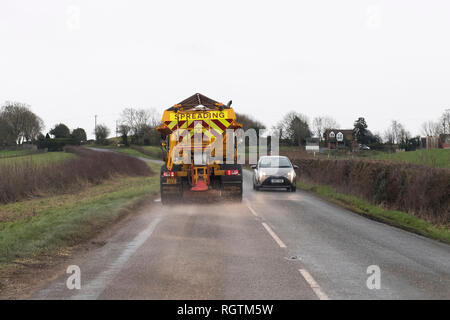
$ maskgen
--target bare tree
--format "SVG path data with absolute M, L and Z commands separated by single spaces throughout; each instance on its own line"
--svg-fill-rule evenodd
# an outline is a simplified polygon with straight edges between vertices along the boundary
M 443 113 L 440 119 L 440 122 L 442 130 L 440 133 L 446 134 L 450 134 L 450 109 L 446 109 Z
M 410 138 L 411 134 L 406 130 L 402 124 L 395 120 L 394 119 L 391 123 L 390 127 L 386 130 L 384 139 L 389 143 L 392 144 L 398 144 L 405 140 Z
M 436 122 L 432 121 L 427 121 L 423 123 L 421 127 L 421 131 L 424 136 L 435 136 L 439 135 L 440 131 L 440 124 Z
M 4 146 L 11 145 L 16 143 L 16 138 L 12 133 L 13 131 L 10 125 L 9 120 L 8 122 L 0 112 L 0 146 Z
M 25 120 L 23 128 L 23 133 L 22 133 L 24 138 L 27 142 L 34 141 L 39 133 L 44 129 L 44 123 L 42 119 L 29 110 L 24 114 Z
M 236 117 L 236 122 L 241 123 L 244 131 L 250 128 L 252 128 L 258 131 L 262 129 L 265 129 L 265 125 L 259 121 L 245 114 L 239 113 L 235 113 Z
M 314 118 L 313 121 L 312 125 L 314 134 L 322 141 L 324 138 L 324 134 L 326 130 L 330 129 L 337 128 L 340 126 L 335 119 L 329 116 L 320 116 Z
M 0 112 L 1 117 L 4 124 L 2 130 L 3 139 L 4 141 L 7 134 L 8 138 L 7 141 L 14 141 L 14 143 L 20 144 L 24 141 L 33 141 L 39 133 L 44 128 L 44 124 L 42 120 L 30 110 L 29 105 L 18 102 L 6 102 L 1 109 Z
M 127 129 L 126 137 L 131 136 L 132 143 L 142 143 L 146 136 L 150 135 L 152 130 L 153 132 L 160 122 L 160 115 L 154 108 L 148 109 L 141 109 L 127 108 L 122 111 L 120 120 L 120 124 L 124 126 L 122 129 L 128 128 Z

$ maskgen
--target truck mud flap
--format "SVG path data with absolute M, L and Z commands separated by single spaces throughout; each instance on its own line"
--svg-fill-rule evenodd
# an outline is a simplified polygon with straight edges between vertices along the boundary
M 228 200 L 238 201 L 238 202 L 242 201 L 242 194 L 243 192 L 242 187 L 242 183 L 224 183 L 222 187 L 221 193 L 223 198 Z

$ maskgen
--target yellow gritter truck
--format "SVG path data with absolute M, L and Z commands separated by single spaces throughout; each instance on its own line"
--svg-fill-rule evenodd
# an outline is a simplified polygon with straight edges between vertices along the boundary
M 201 94 L 197 93 L 192 96 L 165 110 L 162 117 L 162 124 L 156 128 L 161 134 L 164 164 L 161 168 L 160 179 L 161 200 L 163 204 L 171 204 L 199 196 L 205 198 L 210 198 L 211 194 L 235 201 L 242 201 L 242 183 L 243 179 L 242 166 L 237 163 L 237 140 L 234 135 L 228 135 L 235 130 L 242 128 L 242 125 L 236 122 L 236 116 L 231 106 L 231 101 L 226 105 L 211 99 Z M 227 137 L 234 141 L 227 141 Z M 218 150 L 222 147 L 222 153 Z

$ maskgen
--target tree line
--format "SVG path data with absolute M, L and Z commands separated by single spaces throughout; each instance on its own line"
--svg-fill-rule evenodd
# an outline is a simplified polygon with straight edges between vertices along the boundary
M 20 144 L 27 142 L 34 142 L 44 127 L 44 123 L 41 118 L 31 111 L 30 106 L 26 104 L 18 102 L 11 102 L 7 101 L 0 109 L 0 146 L 4 146 Z
M 43 120 L 32 111 L 30 106 L 24 103 L 7 101 L 0 109 L 0 147 L 4 147 L 15 146 L 25 144 L 36 144 L 39 148 L 60 149 L 65 145 L 70 144 L 80 144 L 86 142 L 87 138 L 85 130 L 81 128 L 77 128 L 71 131 L 65 124 L 59 123 L 44 136 L 42 132 L 45 128 Z M 54 136 L 51 139 L 50 135 Z
M 78 128 L 71 130 L 63 123 L 55 125 L 45 136 L 41 133 L 44 128 L 44 121 L 31 110 L 30 106 L 24 103 L 7 101 L 0 109 L 0 146 L 16 145 L 26 143 L 35 143 L 41 146 L 50 143 L 51 138 L 64 144 L 81 144 L 87 142 L 87 136 L 84 128 Z M 295 111 L 289 111 L 272 129 L 272 134 L 278 135 L 282 144 L 296 146 L 304 146 L 309 138 L 315 137 L 322 143 L 325 138 L 325 131 L 332 129 L 339 129 L 340 125 L 334 118 L 326 115 L 315 117 L 311 122 L 307 116 Z M 161 114 L 154 109 L 134 108 L 130 107 L 123 109 L 118 120 L 117 132 L 120 136 L 121 143 L 127 146 L 131 144 L 140 145 L 160 145 L 160 135 L 155 128 L 160 124 Z M 360 144 L 377 145 L 384 143 L 390 145 L 397 145 L 405 149 L 420 145 L 420 136 L 414 136 L 397 120 L 392 121 L 382 138 L 380 134 L 372 133 L 368 128 L 366 121 L 362 116 L 354 121 L 353 134 L 354 140 Z M 450 109 L 446 109 L 438 120 L 424 122 L 422 126 L 422 134 L 426 136 L 438 136 L 442 134 L 450 134 Z M 236 121 L 242 124 L 244 130 L 251 128 L 258 130 L 266 128 L 264 124 L 250 116 L 242 113 L 236 113 Z M 111 133 L 110 129 L 104 124 L 98 124 L 94 130 L 96 142 L 100 144 L 109 144 L 108 138 Z
M 316 138 L 321 144 L 325 139 L 325 134 L 328 130 L 335 129 L 339 129 L 340 126 L 334 118 L 325 115 L 315 117 L 311 123 L 306 115 L 293 111 L 286 114 L 272 129 L 280 138 L 280 143 L 293 146 L 305 146 L 308 138 Z M 363 117 L 359 117 L 354 123 L 353 132 L 353 136 L 355 141 L 361 144 L 374 144 L 381 143 L 381 139 L 379 135 L 372 133 L 368 128 L 366 121 Z M 350 146 L 350 142 L 344 141 L 347 146 Z
M 425 136 L 438 136 L 442 134 L 450 134 L 450 109 L 446 109 L 439 118 L 435 121 L 426 121 L 422 124 L 421 128 L 422 130 L 422 134 Z

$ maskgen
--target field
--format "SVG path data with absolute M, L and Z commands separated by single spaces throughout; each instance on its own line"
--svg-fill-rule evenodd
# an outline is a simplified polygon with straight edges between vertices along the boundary
M 5 158 L 21 156 L 31 153 L 30 152 L 29 150 L 0 150 L 0 159 Z
M 325 152 L 316 154 L 316 158 L 350 159 L 361 158 L 365 159 L 382 160 L 398 162 L 404 162 L 423 165 L 438 168 L 450 168 L 450 149 L 436 149 L 428 150 L 422 149 L 424 150 L 390 153 L 371 150 L 366 150 L 355 153 L 336 152 L 335 150 L 326 150 Z M 305 152 L 298 147 L 286 146 L 280 146 L 280 154 L 295 158 L 313 158 L 313 155 Z
M 92 145 L 92 147 L 106 149 L 114 150 L 114 151 L 132 156 L 145 158 L 150 159 L 154 159 L 161 160 L 161 148 L 156 146 L 137 146 L 133 145 L 129 147 L 119 147 L 112 145 L 106 145 L 108 146 L 100 145 Z
M 147 175 L 151 172 L 145 163 L 135 158 L 114 153 L 99 152 L 77 147 L 66 147 L 69 152 L 59 152 L 45 153 L 28 156 L 3 159 L 0 165 L 0 203 L 6 203 L 36 196 L 44 196 L 48 194 L 55 194 L 74 191 L 90 184 L 98 184 L 117 175 L 132 176 Z
M 372 156 L 369 155 L 370 158 L 379 160 L 401 161 L 406 162 L 420 164 L 433 167 L 442 168 L 450 168 L 450 149 L 434 149 L 430 150 L 420 150 L 407 152 L 387 153 L 378 153 Z
M 21 164 L 22 165 L 29 163 L 37 164 L 38 165 L 42 165 L 53 164 L 53 163 L 74 158 L 75 156 L 74 154 L 62 152 L 49 152 L 47 153 L 25 154 L 15 156 L 7 157 L 0 157 L 0 166 L 3 165 Z

